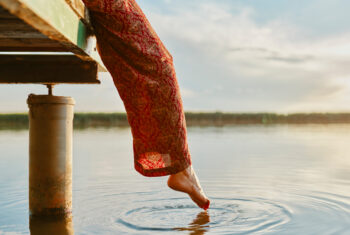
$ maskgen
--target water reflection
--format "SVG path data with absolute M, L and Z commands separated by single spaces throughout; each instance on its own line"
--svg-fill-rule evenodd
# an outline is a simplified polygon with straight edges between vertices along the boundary
M 29 221 L 30 233 L 32 235 L 50 235 L 48 234 L 57 235 L 74 235 L 73 224 L 72 218 L 70 215 L 69 217 L 61 218 L 38 218 L 34 217 L 34 218 L 30 217 Z
M 219 128 L 188 128 L 189 140 L 192 158 L 202 185 L 212 200 L 211 209 L 204 213 L 185 195 L 170 190 L 166 185 L 166 177 L 145 178 L 133 170 L 133 160 L 132 137 L 129 129 L 101 129 L 77 130 L 74 135 L 73 206 L 75 235 L 104 234 L 250 234 L 350 234 L 350 125 L 287 125 L 279 126 L 242 126 Z M 0 131 L 0 234 L 28 234 L 28 136 L 27 131 Z M 43 223 L 31 221 L 31 233 L 36 234 L 73 234 L 72 224 L 69 220 Z
M 210 217 L 207 211 L 203 211 L 199 213 L 198 213 L 196 218 L 190 223 L 188 227 L 184 227 L 174 228 L 174 230 L 181 231 L 190 231 L 189 235 L 202 235 L 206 233 L 209 229 L 209 227 L 210 227 L 208 223 L 210 222 Z

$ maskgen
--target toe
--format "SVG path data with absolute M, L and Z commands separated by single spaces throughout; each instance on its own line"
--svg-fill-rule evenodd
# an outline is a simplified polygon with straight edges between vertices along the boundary
M 204 208 L 202 209 L 207 210 L 209 208 L 210 204 L 210 200 L 206 200 L 208 201 L 200 208 Z

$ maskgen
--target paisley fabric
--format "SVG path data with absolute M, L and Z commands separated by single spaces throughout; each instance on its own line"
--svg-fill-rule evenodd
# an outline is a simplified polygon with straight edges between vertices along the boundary
M 180 172 L 191 165 L 191 158 L 188 148 L 187 139 L 186 124 L 179 87 L 174 69 L 172 57 L 158 37 L 140 8 L 134 0 L 83 0 L 90 13 L 92 25 L 96 34 L 98 52 L 112 78 L 126 109 L 128 121 L 131 127 L 133 139 L 134 163 L 135 169 L 144 176 L 163 176 Z

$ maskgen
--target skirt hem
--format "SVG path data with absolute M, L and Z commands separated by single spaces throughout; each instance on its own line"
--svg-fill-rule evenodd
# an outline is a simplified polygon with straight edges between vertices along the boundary
M 148 177 L 157 177 L 170 175 L 178 173 L 184 170 L 192 164 L 191 161 L 187 162 L 188 161 L 184 161 L 181 167 L 175 167 L 177 168 L 171 167 L 167 167 L 159 169 L 150 169 L 148 170 L 143 168 L 141 164 L 137 162 L 134 163 L 134 167 L 136 171 L 140 173 L 142 175 Z

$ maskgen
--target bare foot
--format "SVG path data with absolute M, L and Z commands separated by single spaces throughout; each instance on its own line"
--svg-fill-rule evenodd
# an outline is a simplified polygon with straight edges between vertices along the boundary
M 182 171 L 176 174 L 170 175 L 167 183 L 170 188 L 174 190 L 183 192 L 188 194 L 191 198 L 197 205 L 205 210 L 209 208 L 210 201 L 209 200 L 205 195 L 201 187 L 198 179 L 191 165 L 189 167 Z

